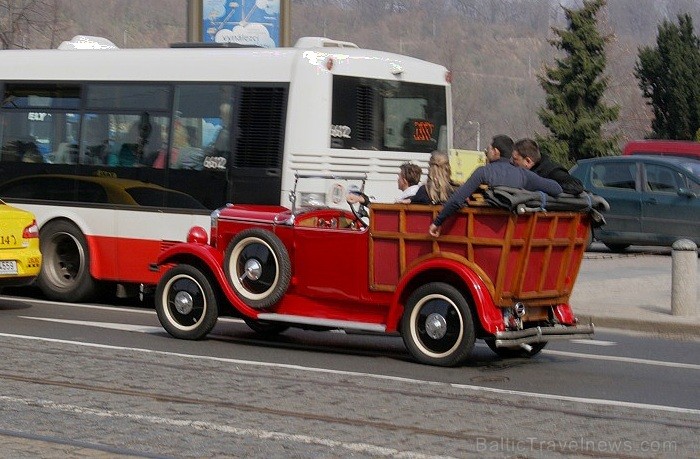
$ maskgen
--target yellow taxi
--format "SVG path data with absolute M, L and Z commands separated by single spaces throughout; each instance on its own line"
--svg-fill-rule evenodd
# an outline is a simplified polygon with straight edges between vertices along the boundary
M 25 285 L 30 283 L 39 275 L 42 259 L 39 243 L 39 230 L 34 215 L 29 212 L 10 206 L 0 200 L 0 287 Z

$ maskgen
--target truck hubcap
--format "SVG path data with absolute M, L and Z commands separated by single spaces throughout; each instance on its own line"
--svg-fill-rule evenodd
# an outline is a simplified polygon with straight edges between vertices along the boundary
M 433 339 L 440 339 L 444 337 L 447 332 L 447 323 L 445 317 L 440 314 L 436 313 L 431 313 L 426 320 L 425 325 L 426 332 L 429 337 Z
M 184 291 L 179 291 L 176 295 L 174 299 L 174 305 L 178 313 L 185 315 L 191 313 L 193 309 L 193 298 L 189 293 Z
M 240 279 L 241 281 L 246 277 L 251 280 L 256 281 L 261 277 L 262 273 L 262 266 L 258 260 L 254 259 L 250 259 L 246 261 L 244 268 L 244 272 Z

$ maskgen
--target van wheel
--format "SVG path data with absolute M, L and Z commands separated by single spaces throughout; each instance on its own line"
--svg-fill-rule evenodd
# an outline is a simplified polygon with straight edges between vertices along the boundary
M 501 358 L 528 358 L 533 357 L 541 352 L 546 346 L 547 342 L 534 343 L 530 345 L 529 349 L 521 346 L 507 347 L 496 347 L 495 343 L 493 339 L 487 339 L 486 342 L 489 348 Z
M 286 248 L 277 236 L 270 232 L 262 229 L 253 228 L 240 232 L 231 242 L 226 251 L 224 262 L 224 268 L 228 279 L 237 295 L 250 307 L 259 309 L 271 306 L 279 302 L 287 290 L 291 277 L 291 262 Z
M 604 243 L 612 252 L 619 253 L 624 252 L 630 245 L 631 244 L 615 243 Z
M 90 255 L 86 239 L 78 227 L 68 221 L 58 220 L 46 224 L 40 231 L 40 249 L 43 257 L 41 270 L 37 280 L 37 284 L 44 294 L 52 300 L 81 302 L 91 300 L 97 292 L 97 282 L 90 274 Z
M 406 346 L 415 359 L 422 363 L 441 366 L 453 366 L 463 361 L 470 353 L 473 348 L 475 340 L 475 332 L 471 312 L 466 299 L 457 289 L 448 284 L 436 282 L 424 285 L 412 293 L 408 300 L 403 316 L 401 326 L 401 333 Z
M 588 252 L 591 248 L 592 244 L 594 240 L 593 229 L 589 227 L 587 235 L 584 250 Z
M 180 339 L 196 340 L 204 338 L 216 324 L 218 316 L 217 298 L 209 278 L 195 267 L 188 265 L 178 265 L 165 273 L 157 285 L 155 297 L 155 307 L 160 323 L 169 334 Z

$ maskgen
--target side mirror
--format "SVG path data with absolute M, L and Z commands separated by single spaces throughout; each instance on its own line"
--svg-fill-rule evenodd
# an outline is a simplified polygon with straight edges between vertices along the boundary
M 687 188 L 679 188 L 678 191 L 678 195 L 680 196 L 684 196 L 688 198 L 698 198 L 697 193 L 694 192 Z

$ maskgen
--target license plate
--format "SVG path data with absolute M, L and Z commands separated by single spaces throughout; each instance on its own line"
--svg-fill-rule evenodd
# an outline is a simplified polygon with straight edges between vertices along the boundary
M 13 261 L 0 261 L 0 275 L 10 275 L 14 274 L 14 275 L 18 274 L 17 269 L 16 261 L 12 260 Z

